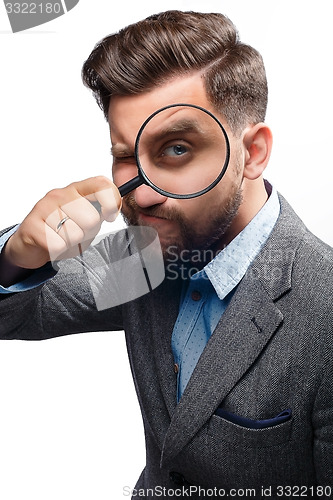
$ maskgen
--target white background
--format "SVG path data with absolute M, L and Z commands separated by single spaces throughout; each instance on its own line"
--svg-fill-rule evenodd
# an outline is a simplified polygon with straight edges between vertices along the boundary
M 12 34 L 3 3 L 0 4 L 0 169 L 1 199 L 0 228 L 20 221 L 31 208 L 49 189 L 97 174 L 110 175 L 111 162 L 108 128 L 101 112 L 80 79 L 81 66 L 96 42 L 104 36 L 153 13 L 173 8 L 184 10 L 217 11 L 228 15 L 238 27 L 242 40 L 256 47 L 264 56 L 269 81 L 270 99 L 267 121 L 274 133 L 274 150 L 266 176 L 289 201 L 311 230 L 329 244 L 333 244 L 331 191 L 333 138 L 331 0 L 268 2 L 264 0 L 193 1 L 185 0 L 114 2 L 107 0 L 82 0 L 69 14 L 47 24 L 22 33 Z M 123 498 L 123 486 L 133 487 L 145 463 L 142 428 L 125 349 L 123 334 L 106 332 L 79 335 L 42 342 L 3 341 L 0 345 L 0 499 L 5 500 L 104 500 Z

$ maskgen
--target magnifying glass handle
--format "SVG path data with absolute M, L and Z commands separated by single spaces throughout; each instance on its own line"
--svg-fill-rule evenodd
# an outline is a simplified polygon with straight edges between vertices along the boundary
M 144 179 L 140 176 L 139 175 L 134 178 L 120 186 L 118 189 L 120 193 L 121 197 L 122 197 L 138 187 L 144 183 Z M 90 203 L 94 206 L 99 213 L 101 212 L 101 206 L 99 202 L 95 201 L 96 202 L 91 201 Z
M 144 183 L 144 181 L 141 176 L 140 177 L 139 175 L 125 183 L 118 188 L 121 196 L 122 197 L 138 187 Z

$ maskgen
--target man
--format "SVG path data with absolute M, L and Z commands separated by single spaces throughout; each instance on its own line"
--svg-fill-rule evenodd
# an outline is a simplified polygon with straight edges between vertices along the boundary
M 104 39 L 94 50 L 83 67 L 83 80 L 92 89 L 109 122 L 114 159 L 113 182 L 97 176 L 48 193 L 19 226 L 2 232 L 1 275 L 2 290 L 0 331 L 2 338 L 40 339 L 84 331 L 125 329 L 129 356 L 145 428 L 147 463 L 132 496 L 150 497 L 173 496 L 250 496 L 261 497 L 315 496 L 329 498 L 333 492 L 332 275 L 333 251 L 308 231 L 285 200 L 262 178 L 272 147 L 272 134 L 264 122 L 267 99 L 267 85 L 262 59 L 254 49 L 241 43 L 231 22 L 220 14 L 181 13 L 172 11 L 153 16 Z M 96 252 L 88 248 L 103 219 L 113 220 L 121 204 L 117 187 L 136 176 L 135 141 L 142 123 L 159 108 L 180 103 L 203 107 L 219 118 L 230 140 L 230 163 L 222 180 L 205 195 L 190 199 L 171 198 L 143 184 L 122 198 L 122 211 L 129 224 L 156 228 L 165 260 L 166 278 L 160 286 L 138 299 L 98 311 L 85 273 L 77 273 L 77 259 L 69 259 L 55 271 L 48 263 L 52 260 Z M 102 242 L 97 251 L 104 253 L 108 245 Z

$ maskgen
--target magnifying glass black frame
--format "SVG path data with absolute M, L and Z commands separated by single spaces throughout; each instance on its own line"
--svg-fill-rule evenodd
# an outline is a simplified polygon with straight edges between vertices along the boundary
M 144 122 L 140 128 L 136 138 L 135 147 L 135 158 L 138 169 L 138 175 L 118 188 L 122 197 L 143 184 L 147 185 L 162 195 L 170 198 L 183 199 L 188 199 L 200 196 L 206 193 L 218 184 L 224 175 L 229 164 L 230 156 L 230 144 L 228 136 L 222 124 L 211 112 L 204 108 L 197 105 L 179 103 L 177 104 L 173 104 L 160 108 L 149 116 Z M 200 110 L 210 116 L 219 126 L 224 136 L 226 147 L 226 157 L 222 168 L 219 174 L 213 182 L 203 189 L 194 193 L 186 194 L 177 194 L 171 193 L 160 188 L 150 180 L 144 171 L 141 165 L 139 155 L 139 145 L 142 134 L 147 124 L 159 113 L 163 111 L 175 107 L 189 107 Z

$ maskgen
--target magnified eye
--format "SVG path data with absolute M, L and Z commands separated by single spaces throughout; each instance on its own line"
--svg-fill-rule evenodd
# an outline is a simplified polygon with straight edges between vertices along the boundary
M 177 156 L 181 156 L 187 153 L 188 151 L 187 147 L 181 144 L 177 144 L 168 147 L 163 151 L 162 156 L 171 156 L 175 157 Z

